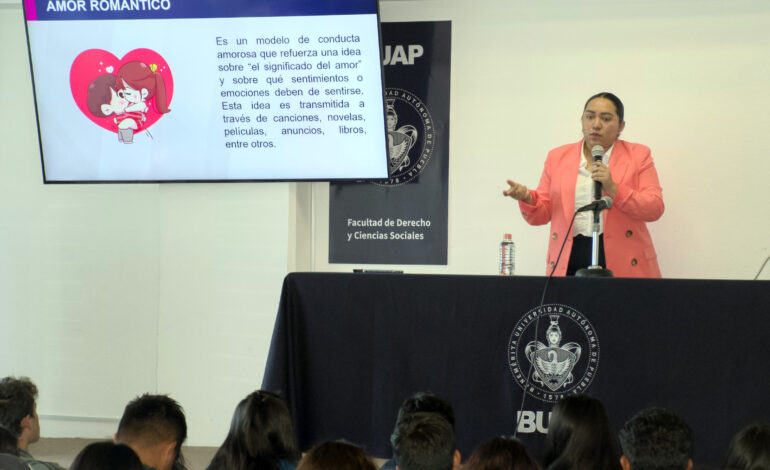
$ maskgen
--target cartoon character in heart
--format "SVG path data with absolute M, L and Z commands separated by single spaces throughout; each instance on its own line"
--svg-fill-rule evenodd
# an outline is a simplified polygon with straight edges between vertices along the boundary
M 78 55 L 73 62 L 70 73 L 70 84 L 73 97 L 80 110 L 92 121 L 103 128 L 118 134 L 118 140 L 126 144 L 133 143 L 134 134 L 142 130 L 146 130 L 165 114 L 170 111 L 169 106 L 173 92 L 173 80 L 169 67 L 160 55 L 148 49 L 135 49 L 124 56 L 121 60 L 106 51 L 95 49 L 90 49 Z

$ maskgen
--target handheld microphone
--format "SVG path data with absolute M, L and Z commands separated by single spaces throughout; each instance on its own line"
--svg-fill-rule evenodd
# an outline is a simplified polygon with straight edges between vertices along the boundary
M 592 147 L 591 152 L 594 162 L 599 162 L 602 160 L 605 150 L 601 145 L 596 145 Z M 594 200 L 599 200 L 602 196 L 602 183 L 595 181 L 594 184 Z
M 608 209 L 612 207 L 613 199 L 609 196 L 605 196 L 593 202 L 578 209 L 576 212 L 583 212 L 591 210 L 599 211 Z
M 596 145 L 592 147 L 591 152 L 593 158 L 595 162 L 601 161 L 605 152 L 605 149 L 600 145 Z

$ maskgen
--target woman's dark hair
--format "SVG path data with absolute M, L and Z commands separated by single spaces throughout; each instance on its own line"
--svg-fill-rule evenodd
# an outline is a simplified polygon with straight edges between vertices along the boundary
M 462 466 L 460 470 L 540 470 L 540 467 L 530 454 L 524 445 L 517 440 L 508 438 L 498 437 L 484 443 L 478 446 Z
M 562 398 L 555 406 L 549 422 L 545 445 L 544 466 L 550 470 L 570 469 L 575 470 L 589 469 L 594 470 L 620 470 L 620 453 L 618 441 L 612 430 L 604 408 L 600 401 L 584 395 L 575 395 Z
M 18 436 L 0 424 L 0 454 L 9 454 L 17 456 L 19 455 L 18 444 Z
M 584 112 L 587 107 L 589 103 L 593 100 L 597 98 L 604 98 L 609 100 L 615 105 L 617 114 L 619 119 L 619 123 L 622 123 L 624 120 L 624 107 L 622 102 L 617 96 L 612 93 L 608 92 L 600 92 L 590 97 L 586 102 L 584 106 Z
M 83 449 L 75 458 L 69 470 L 143 470 L 143 466 L 139 458 L 131 448 L 123 444 L 117 444 L 110 441 L 91 443 Z
M 770 469 L 770 428 L 767 424 L 757 423 L 748 426 L 739 431 L 731 440 L 727 454 L 725 465 L 726 468 L 742 470 L 757 470 Z
M 311 448 L 302 458 L 296 470 L 377 470 L 377 468 L 367 454 L 359 447 L 349 443 L 336 441 L 338 442 L 325 442 Z
M 294 433 L 288 407 L 282 398 L 271 392 L 259 390 L 250 394 L 238 404 L 233 415 L 229 432 L 224 442 L 215 455 L 208 470 L 245 470 L 249 469 L 278 470 L 282 459 L 295 464 L 299 457 L 298 447 Z

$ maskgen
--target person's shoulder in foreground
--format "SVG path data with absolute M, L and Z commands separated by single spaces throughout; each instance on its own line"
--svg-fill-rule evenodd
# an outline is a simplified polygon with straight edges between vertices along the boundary
M 53 462 L 40 461 L 36 459 L 28 452 L 24 450 L 19 450 L 19 456 L 20 460 L 26 464 L 30 469 L 35 470 L 64 470 L 64 468 L 57 464 Z
M 11 454 L 0 453 L 0 470 L 29 470 L 30 467 L 23 462 L 19 457 Z

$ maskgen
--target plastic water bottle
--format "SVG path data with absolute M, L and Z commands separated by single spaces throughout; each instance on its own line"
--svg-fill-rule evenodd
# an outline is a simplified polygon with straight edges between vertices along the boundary
M 505 276 L 510 276 L 514 275 L 515 265 L 515 246 L 511 234 L 504 234 L 504 237 L 500 244 L 499 251 L 499 274 Z

